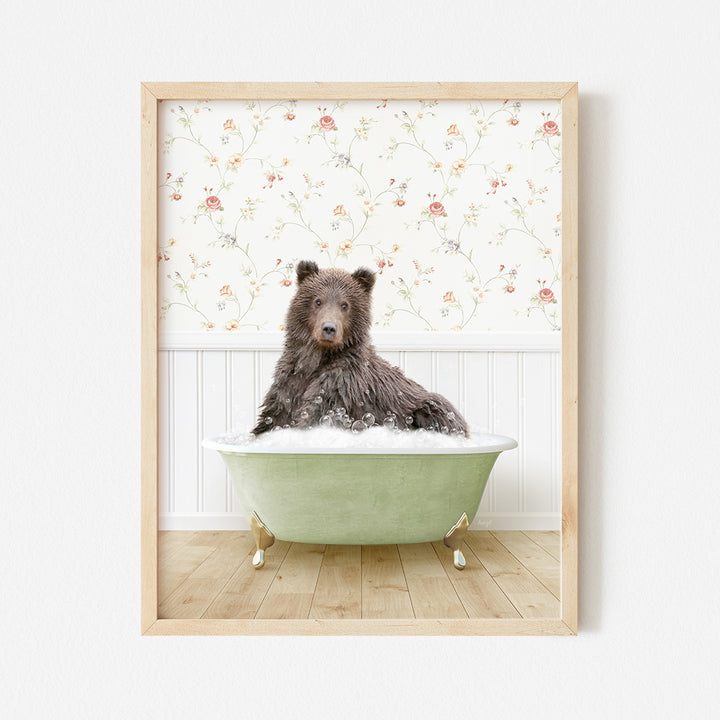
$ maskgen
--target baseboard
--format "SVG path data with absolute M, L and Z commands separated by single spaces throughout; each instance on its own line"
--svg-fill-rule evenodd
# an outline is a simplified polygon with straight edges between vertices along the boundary
M 540 531 L 559 531 L 561 527 L 561 513 L 542 512 L 534 513 L 530 512 L 524 513 L 478 513 L 470 525 L 470 530 L 517 530 Z
M 531 531 L 560 530 L 561 522 L 560 513 L 478 513 L 470 526 L 470 530 L 527 530 Z M 249 526 L 244 517 L 238 513 L 206 513 L 182 514 L 168 513 L 159 515 L 159 530 L 208 531 L 239 530 L 250 530 Z

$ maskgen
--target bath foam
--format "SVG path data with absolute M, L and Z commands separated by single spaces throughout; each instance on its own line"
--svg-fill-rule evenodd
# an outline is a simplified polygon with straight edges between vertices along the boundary
M 422 430 L 408 431 L 391 430 L 384 427 L 376 426 L 360 432 L 353 432 L 337 428 L 318 427 L 300 430 L 296 429 L 282 429 L 256 436 L 249 433 L 229 433 L 216 438 L 216 443 L 253 448 L 269 447 L 298 448 L 361 448 L 425 450 L 429 448 L 469 448 L 478 446 L 477 436 L 468 438 L 461 435 L 454 435 Z

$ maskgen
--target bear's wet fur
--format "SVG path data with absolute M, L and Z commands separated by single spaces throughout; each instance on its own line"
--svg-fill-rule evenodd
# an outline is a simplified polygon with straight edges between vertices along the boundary
M 320 269 L 314 261 L 300 261 L 297 266 L 297 291 L 290 304 L 285 324 L 286 334 L 283 353 L 276 366 L 272 385 L 265 398 L 253 433 L 257 435 L 277 427 L 307 428 L 319 424 L 322 417 L 341 407 L 352 420 L 359 420 L 369 412 L 375 417 L 375 424 L 382 424 L 388 415 L 395 416 L 399 428 L 468 433 L 466 422 L 450 402 L 439 394 L 429 392 L 416 382 L 406 377 L 401 370 L 377 355 L 370 341 L 371 311 L 371 294 L 376 278 L 372 271 L 361 267 L 352 274 L 340 269 Z

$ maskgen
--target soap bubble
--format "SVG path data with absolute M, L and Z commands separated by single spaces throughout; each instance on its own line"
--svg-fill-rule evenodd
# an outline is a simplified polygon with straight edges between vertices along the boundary
M 350 428 L 353 422 L 351 418 L 349 416 L 345 415 L 343 418 L 342 423 L 344 428 Z
M 322 404 L 323 401 L 321 395 L 320 397 L 319 395 L 315 397 L 313 401 L 316 404 Z
M 273 418 L 269 416 L 267 416 L 266 418 L 265 416 L 264 423 L 267 425 L 271 425 L 273 422 Z
M 455 419 L 455 413 L 451 411 L 447 415 L 448 419 L 452 421 L 453 420 Z
M 387 415 L 383 421 L 383 425 L 386 429 L 390 430 L 394 430 L 398 427 L 394 416 Z
M 404 417 L 405 422 L 408 427 L 412 425 L 413 423 L 413 417 L 408 415 Z
M 309 414 L 307 410 L 305 409 L 303 409 L 300 414 L 300 417 L 303 419 L 307 419 L 309 416 Z
M 366 425 L 361 421 L 360 420 L 356 420 L 351 424 L 351 429 L 353 433 L 358 433 L 363 431 L 366 429 Z
M 345 407 L 340 406 L 335 408 L 335 413 L 341 417 L 345 415 L 346 411 Z
M 319 421 L 321 426 L 327 428 L 332 427 L 333 423 L 332 417 L 329 415 L 323 415 Z
M 443 426 L 440 428 L 440 432 L 447 435 L 449 431 L 447 426 Z
M 362 422 L 368 427 L 373 426 L 375 422 L 375 416 L 371 413 L 367 412 L 369 413 L 365 413 L 362 417 Z
M 407 429 L 404 433 L 377 426 L 364 429 L 364 425 L 355 424 L 355 431 L 330 427 L 316 427 L 308 429 L 282 428 L 279 422 L 275 422 L 270 431 L 256 436 L 243 433 L 228 433 L 219 441 L 231 445 L 241 446 L 246 445 L 273 448 L 299 447 L 320 448 L 406 448 L 411 451 L 417 449 L 460 447 L 472 447 L 477 445 L 477 439 L 466 438 L 463 433 L 459 432 L 446 435 L 439 432 L 435 433 L 425 429 Z

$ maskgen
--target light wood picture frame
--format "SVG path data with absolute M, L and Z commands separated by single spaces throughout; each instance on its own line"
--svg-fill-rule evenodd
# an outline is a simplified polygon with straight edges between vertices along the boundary
M 313 83 L 147 82 L 141 84 L 141 384 L 141 634 L 147 635 L 577 635 L 578 560 L 578 84 L 573 82 L 511 83 Z M 234 619 L 163 619 L 158 615 L 158 533 L 159 529 L 158 478 L 158 223 L 159 153 L 158 110 L 160 102 L 179 100 L 272 100 L 283 98 L 331 103 L 336 100 L 439 100 L 516 101 L 559 100 L 562 132 L 561 174 L 562 180 L 562 299 L 560 364 L 561 368 L 561 582 L 560 613 L 557 618 L 417 619 L 326 619 L 290 620 Z

